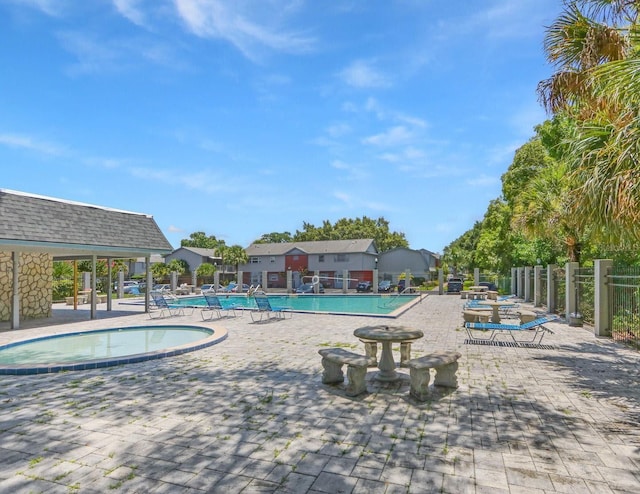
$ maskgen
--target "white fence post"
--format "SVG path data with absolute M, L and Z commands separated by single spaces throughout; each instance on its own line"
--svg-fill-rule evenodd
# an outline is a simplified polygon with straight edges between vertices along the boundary
M 595 308 L 594 321 L 594 334 L 598 336 L 611 336 L 611 328 L 609 324 L 610 320 L 610 300 L 607 279 L 607 275 L 613 264 L 612 260 L 607 259 L 605 260 L 595 260 L 594 265 L 594 302 Z
M 547 309 L 548 313 L 555 313 L 557 306 L 557 290 L 556 281 L 554 276 L 554 272 L 557 266 L 554 264 L 549 264 L 547 267 Z
M 566 301 L 565 305 L 566 311 L 565 316 L 568 321 L 571 315 L 577 312 L 577 306 L 576 293 L 577 287 L 576 272 L 579 268 L 579 262 L 566 262 L 565 284 L 566 290 L 565 295 Z
M 541 278 L 542 266 L 537 264 L 534 268 L 534 286 L 533 303 L 536 308 L 542 305 L 541 300 Z
M 531 300 L 531 267 L 527 266 L 525 267 L 524 268 L 524 301 L 526 302 L 530 302 Z

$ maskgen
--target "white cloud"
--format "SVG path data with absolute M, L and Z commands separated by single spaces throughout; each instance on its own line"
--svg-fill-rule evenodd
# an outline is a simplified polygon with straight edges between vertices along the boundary
M 217 38 L 227 40 L 248 58 L 255 61 L 259 61 L 261 52 L 265 49 L 278 52 L 289 53 L 305 53 L 313 50 L 316 42 L 314 38 L 296 33 L 283 31 L 278 25 L 266 25 L 266 19 L 277 20 L 287 12 L 286 5 L 281 2 L 258 3 L 254 2 L 230 2 L 222 0 L 173 0 L 179 15 L 189 31 L 202 38 Z
M 493 185 L 500 182 L 499 178 L 495 176 L 490 176 L 483 174 L 475 175 L 470 178 L 467 178 L 465 181 L 467 184 L 475 187 L 481 187 Z
M 352 87 L 361 88 L 383 88 L 391 86 L 391 81 L 383 74 L 374 68 L 372 63 L 361 60 L 353 62 L 347 67 L 341 71 L 339 75 L 344 82 Z
M 341 137 L 351 132 L 351 128 L 348 124 L 344 123 L 338 123 L 328 127 L 326 130 L 328 135 L 334 138 Z
M 26 6 L 34 8 L 50 16 L 57 17 L 61 15 L 65 7 L 66 2 L 58 0 L 9 0 L 13 3 L 22 6 Z
M 25 149 L 43 154 L 56 156 L 64 154 L 65 151 L 57 145 L 50 143 L 38 140 L 30 136 L 14 134 L 0 134 L 0 144 L 3 144 L 8 147 Z
M 413 134 L 404 126 L 395 126 L 385 132 L 368 137 L 363 139 L 363 143 L 368 144 L 387 147 L 390 146 L 394 146 L 405 143 L 413 138 Z
M 133 23 L 139 26 L 145 26 L 145 18 L 143 13 L 138 7 L 140 0 L 113 0 L 114 5 L 118 12 L 123 16 Z

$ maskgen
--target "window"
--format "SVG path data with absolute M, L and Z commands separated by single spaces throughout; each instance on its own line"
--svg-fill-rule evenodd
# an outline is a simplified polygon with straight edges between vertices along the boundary
M 261 263 L 261 258 L 259 257 L 251 257 L 250 259 L 250 263 L 252 264 L 256 264 Z
M 344 254 L 338 254 L 334 257 L 334 261 L 337 262 L 348 262 L 349 260 L 349 259 L 348 255 Z
M 324 262 L 325 258 L 325 256 L 323 255 L 319 255 L 318 260 L 318 262 Z
M 270 263 L 275 263 L 276 261 L 275 256 L 271 256 L 270 259 Z

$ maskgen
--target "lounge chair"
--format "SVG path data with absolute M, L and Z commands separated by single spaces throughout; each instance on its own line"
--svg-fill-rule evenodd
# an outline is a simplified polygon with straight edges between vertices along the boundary
M 162 294 L 163 293 L 150 293 L 155 307 L 152 307 L 149 313 L 149 318 L 156 318 L 153 314 L 156 313 L 158 318 L 171 317 L 182 315 L 185 315 L 185 308 L 181 306 L 174 305 L 170 305 Z
M 539 318 L 527 323 L 518 325 L 512 324 L 481 323 L 475 322 L 469 322 L 465 323 L 465 328 L 469 337 L 469 342 L 487 344 L 494 342 L 497 335 L 506 332 L 511 336 L 516 346 L 531 347 L 539 347 L 544 336 L 547 332 L 553 334 L 553 331 L 544 326 L 544 324 L 557 320 L 558 316 L 548 316 Z M 516 339 L 515 334 L 527 332 L 530 330 L 533 332 L 533 337 L 528 340 L 524 340 Z M 488 336 L 482 337 L 474 336 L 473 330 L 485 332 L 490 332 Z
M 262 293 L 254 293 L 254 299 L 258 308 L 251 311 L 250 314 L 253 322 L 260 322 L 265 316 L 268 321 L 272 316 L 277 319 L 284 319 L 287 314 L 292 315 L 291 309 L 287 307 L 283 307 L 271 306 L 268 297 Z
M 203 321 L 212 320 L 215 314 L 218 318 L 222 318 L 222 313 L 225 312 L 227 316 L 236 316 L 236 312 L 237 306 L 234 304 L 229 305 L 228 307 L 224 307 L 217 296 L 212 291 L 208 292 L 203 292 L 203 295 L 208 306 L 201 308 L 201 314 Z

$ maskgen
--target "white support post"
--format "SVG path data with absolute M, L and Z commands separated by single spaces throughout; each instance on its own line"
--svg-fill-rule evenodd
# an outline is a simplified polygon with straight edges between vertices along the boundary
M 607 279 L 607 277 L 613 265 L 613 260 L 605 259 L 607 260 L 595 260 L 594 265 L 594 302 L 595 306 L 594 323 L 594 334 L 597 336 L 611 336 L 610 317 L 610 294 Z
M 237 277 L 236 281 L 238 285 L 237 292 L 238 293 L 242 293 L 243 277 L 243 271 L 239 270 L 237 272 Z
M 289 269 L 286 272 L 286 287 L 287 293 L 291 293 L 293 292 L 292 279 L 292 271 L 293 270 Z
M 117 292 L 117 297 L 118 299 L 123 298 L 124 294 L 123 288 L 124 282 L 124 271 L 120 270 L 119 272 L 118 270 Z
M 90 319 L 96 319 L 97 315 L 96 307 L 97 301 L 97 295 L 96 291 L 97 285 L 97 257 L 94 253 L 92 256 L 91 262 L 92 268 L 90 282 L 90 288 L 91 290 L 89 294 L 90 310 Z
M 214 273 L 214 286 L 216 291 L 217 291 L 220 284 L 220 273 L 216 268 L 216 270 Z
M 571 314 L 577 313 L 577 304 L 576 297 L 577 283 L 576 276 L 579 266 L 579 262 L 566 262 L 565 284 L 566 288 L 565 295 L 565 304 L 566 312 L 565 316 L 568 321 Z
M 524 268 L 524 301 L 527 302 L 531 302 L 531 267 L 527 266 L 525 267 Z
M 16 251 L 12 251 L 12 297 L 11 320 L 11 329 L 19 329 L 20 323 L 20 290 L 19 281 L 20 259 L 20 252 Z
M 347 270 L 343 270 L 343 283 L 342 292 L 346 294 L 348 290 L 349 284 L 349 271 Z
M 377 294 L 378 292 L 379 276 L 379 272 L 377 268 L 376 267 L 373 271 L 372 289 L 374 294 Z
M 542 266 L 537 264 L 534 268 L 534 288 L 533 301 L 534 307 L 539 307 L 542 305 L 541 296 L 541 282 L 542 282 L 541 278 Z
M 557 290 L 556 281 L 554 275 L 555 270 L 557 266 L 554 264 L 549 264 L 547 267 L 547 312 L 551 314 L 554 313 L 557 307 Z
M 174 292 L 177 288 L 178 274 L 176 273 L 178 272 L 172 271 L 170 275 L 170 281 L 171 291 Z
M 112 279 L 113 273 L 112 266 L 112 262 L 111 258 L 107 258 L 107 284 L 106 288 L 107 298 L 107 307 L 106 309 L 108 312 L 112 310 Z M 147 284 L 147 293 L 150 289 L 150 286 L 151 285 Z
M 520 298 L 524 298 L 523 281 L 523 268 L 518 266 L 517 271 L 517 282 L 516 293 L 519 299 Z
M 267 291 L 268 285 L 268 273 L 265 269 L 263 272 L 262 270 L 261 281 L 261 289 L 265 292 Z
M 150 310 L 150 293 L 153 288 L 153 278 L 151 268 L 151 258 L 149 254 L 145 258 L 146 279 L 145 300 L 145 313 L 148 313 Z M 122 284 L 120 281 L 120 285 Z

